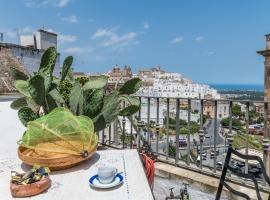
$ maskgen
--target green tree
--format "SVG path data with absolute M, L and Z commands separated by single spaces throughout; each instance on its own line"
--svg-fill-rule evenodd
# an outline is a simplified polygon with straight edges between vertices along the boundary
M 241 120 L 235 119 L 233 117 L 232 122 L 232 126 L 235 127 L 240 128 L 242 125 L 240 121 Z M 221 122 L 222 126 L 227 127 L 229 127 L 229 117 L 227 118 L 225 118 L 221 120 Z
M 241 106 L 236 104 L 237 105 L 233 105 L 232 109 L 232 113 L 234 116 L 238 116 L 239 117 L 243 116 L 243 112 L 241 110 Z
M 186 127 L 182 127 L 182 129 L 181 127 L 179 133 L 182 135 L 187 135 L 189 132 L 187 128 Z

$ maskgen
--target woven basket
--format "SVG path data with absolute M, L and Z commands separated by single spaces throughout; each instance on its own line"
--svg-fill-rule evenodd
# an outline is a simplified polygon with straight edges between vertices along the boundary
M 84 161 L 88 160 L 95 154 L 98 145 L 96 144 L 95 146 L 88 150 L 88 156 L 84 157 L 80 155 L 74 155 L 66 153 L 57 153 L 47 152 L 40 150 L 30 149 L 25 147 L 19 146 L 18 151 L 18 155 L 19 157 L 24 163 L 32 166 L 36 164 L 37 165 L 49 167 L 50 170 L 54 171 L 66 169 L 70 168 L 79 164 Z M 43 144 L 43 146 L 47 145 L 47 147 L 52 145 L 49 144 Z

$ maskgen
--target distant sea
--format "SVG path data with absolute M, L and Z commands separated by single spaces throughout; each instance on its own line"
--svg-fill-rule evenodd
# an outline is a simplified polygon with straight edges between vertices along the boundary
M 248 91 L 263 91 L 264 87 L 264 85 L 262 84 L 208 84 L 210 87 L 216 89 L 220 91 L 231 91 L 235 90 Z

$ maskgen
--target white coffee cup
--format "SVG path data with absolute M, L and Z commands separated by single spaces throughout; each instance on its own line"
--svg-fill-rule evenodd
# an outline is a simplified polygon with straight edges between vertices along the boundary
M 112 182 L 115 177 L 117 173 L 117 169 L 115 167 L 109 166 L 103 166 L 98 168 L 98 178 L 100 183 L 107 184 Z

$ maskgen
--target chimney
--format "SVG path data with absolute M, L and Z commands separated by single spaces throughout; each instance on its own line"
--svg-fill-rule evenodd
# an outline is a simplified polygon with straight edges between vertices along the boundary
M 265 35 L 266 39 L 266 50 L 270 50 L 270 34 L 266 34 L 268 35 Z
M 0 42 L 3 42 L 4 40 L 4 34 L 2 33 L 0 33 Z

